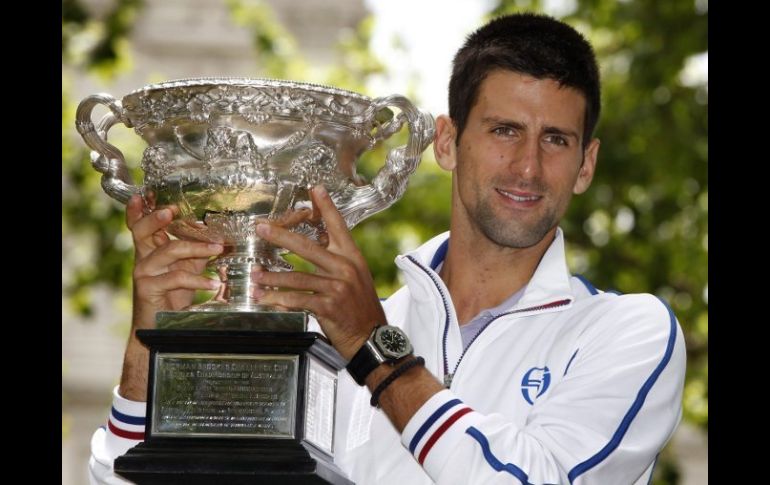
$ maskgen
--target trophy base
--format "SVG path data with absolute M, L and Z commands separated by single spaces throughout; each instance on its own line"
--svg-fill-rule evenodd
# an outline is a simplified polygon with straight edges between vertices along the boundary
M 310 332 L 265 331 L 256 317 L 238 325 L 238 315 L 213 315 L 209 312 L 191 319 L 188 312 L 166 312 L 158 315 L 159 329 L 136 331 L 137 338 L 150 349 L 146 440 L 115 460 L 114 469 L 117 474 L 137 484 L 172 484 L 249 483 L 353 485 L 333 462 L 337 375 L 346 362 L 321 334 Z M 295 312 L 284 319 L 306 322 L 305 313 Z M 233 323 L 232 327 L 223 329 L 208 324 L 212 321 Z M 245 329 L 253 323 L 259 330 Z M 175 313 L 182 318 L 173 321 Z
M 261 483 L 281 485 L 354 485 L 352 481 L 348 480 L 335 464 L 308 450 L 313 448 L 309 445 L 302 446 L 295 443 L 280 443 L 263 439 L 263 443 L 250 443 L 247 447 L 237 443 L 222 442 L 208 446 L 196 443 L 187 443 L 155 445 L 147 443 L 140 443 L 115 461 L 115 470 L 122 476 L 139 485 L 162 485 L 166 484 L 195 485 L 209 485 L 213 483 L 240 485 Z

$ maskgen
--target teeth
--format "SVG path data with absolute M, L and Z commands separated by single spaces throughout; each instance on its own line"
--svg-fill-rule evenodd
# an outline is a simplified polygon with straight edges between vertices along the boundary
M 539 199 L 539 196 L 528 196 L 524 197 L 520 196 L 517 196 L 508 192 L 500 190 L 501 193 L 510 198 L 516 201 L 523 202 L 529 201 L 533 201 Z

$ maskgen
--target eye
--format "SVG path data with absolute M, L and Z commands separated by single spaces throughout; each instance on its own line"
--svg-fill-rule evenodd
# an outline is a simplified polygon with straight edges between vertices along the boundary
M 559 146 L 565 146 L 563 147 L 569 146 L 569 142 L 567 138 L 561 135 L 549 135 L 545 137 L 545 142 L 553 144 Z
M 516 134 L 516 130 L 512 127 L 508 126 L 500 126 L 493 129 L 492 132 L 497 135 L 502 136 L 513 136 Z

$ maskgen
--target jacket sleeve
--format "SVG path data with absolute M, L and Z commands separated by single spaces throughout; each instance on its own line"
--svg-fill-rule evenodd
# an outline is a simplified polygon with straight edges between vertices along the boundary
M 401 441 L 436 484 L 633 484 L 649 471 L 659 452 L 673 433 L 681 418 L 681 403 L 685 366 L 685 351 L 683 335 L 674 315 L 661 301 L 651 295 L 627 295 L 616 297 L 610 306 L 598 306 L 589 316 L 597 321 L 578 340 L 578 350 L 561 381 L 552 387 L 550 395 L 536 401 L 523 427 L 500 414 L 482 414 L 466 404 L 448 389 L 436 394 L 413 416 L 402 433 Z
M 106 426 L 98 428 L 91 439 L 91 454 L 88 465 L 91 485 L 97 484 L 101 485 L 128 484 L 132 483 L 116 475 L 113 469 L 113 461 L 144 439 L 146 407 L 146 403 L 127 400 L 118 394 L 118 385 L 113 389 L 113 403 Z

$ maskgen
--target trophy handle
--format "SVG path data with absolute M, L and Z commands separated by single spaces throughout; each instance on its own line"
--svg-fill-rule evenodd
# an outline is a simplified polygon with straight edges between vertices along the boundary
M 391 149 L 387 155 L 385 164 L 377 173 L 370 184 L 354 188 L 352 196 L 346 202 L 332 196 L 348 226 L 350 229 L 363 219 L 385 209 L 401 198 L 406 188 L 409 176 L 414 172 L 419 164 L 422 153 L 433 140 L 435 129 L 435 123 L 432 115 L 420 111 L 406 98 L 400 94 L 376 99 L 366 115 L 373 117 L 383 109 L 391 106 L 399 108 L 401 112 L 396 119 L 391 120 L 375 133 L 373 142 L 377 142 L 390 136 L 401 129 L 405 119 L 408 123 L 409 135 L 407 144 Z
M 124 156 L 118 148 L 107 142 L 107 133 L 111 127 L 118 123 L 122 123 L 129 128 L 133 125 L 125 117 L 121 102 L 107 94 L 96 94 L 83 99 L 78 106 L 76 113 L 76 129 L 88 146 L 92 148 L 91 159 L 93 168 L 103 174 L 101 181 L 102 188 L 111 197 L 125 204 L 133 194 L 142 193 L 142 188 L 134 185 L 127 168 Z M 96 128 L 92 121 L 92 111 L 98 105 L 105 105 L 110 111 L 100 121 Z

